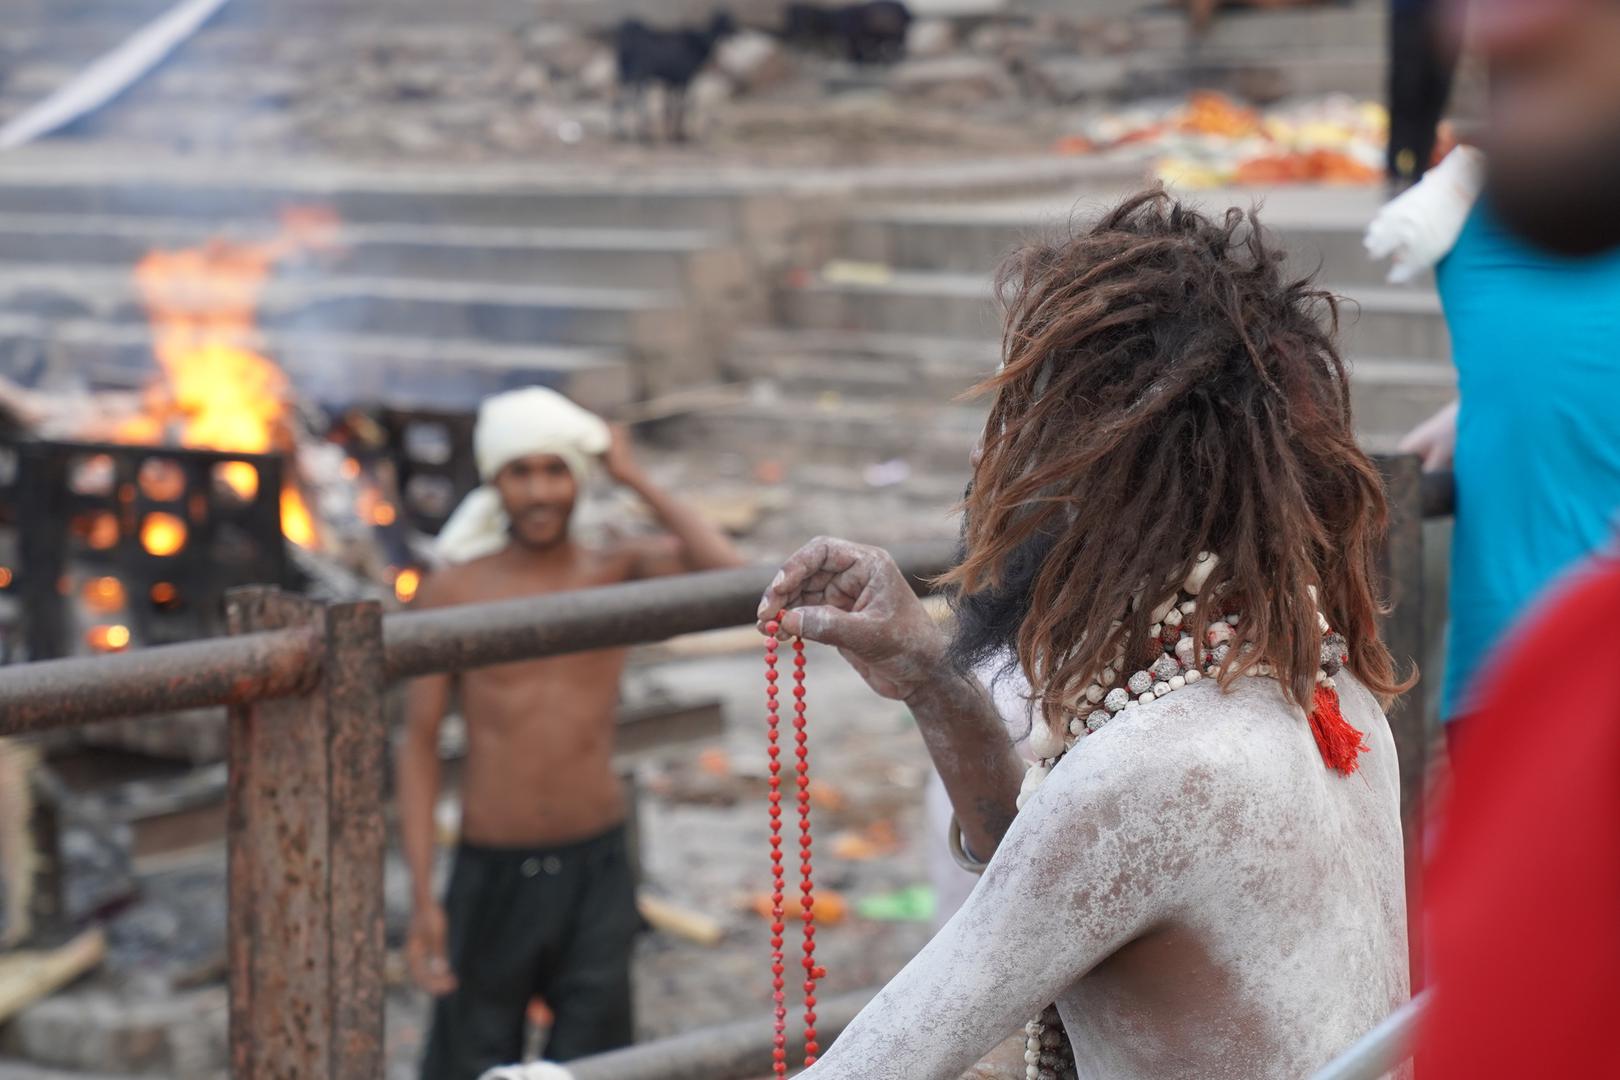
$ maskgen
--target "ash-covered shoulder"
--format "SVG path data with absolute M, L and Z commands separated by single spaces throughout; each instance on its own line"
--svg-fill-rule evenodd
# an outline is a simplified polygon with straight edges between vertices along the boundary
M 1092 783 L 1104 777 L 1148 798 L 1157 792 L 1174 799 L 1190 780 L 1227 782 L 1250 790 L 1271 783 L 1287 786 L 1303 766 L 1320 764 L 1303 711 L 1289 701 L 1274 679 L 1245 676 L 1225 690 L 1213 679 L 1203 680 L 1156 701 L 1124 711 L 1099 730 L 1082 738 L 1052 773 L 1057 782 Z
M 1104 873 L 1096 859 L 1106 856 L 1121 874 L 1146 864 L 1165 868 L 1147 892 L 1134 892 L 1133 912 L 1156 919 L 1195 895 L 1205 867 L 1222 867 L 1233 853 L 1251 848 L 1266 832 L 1263 824 L 1287 813 L 1322 770 L 1303 717 L 1269 680 L 1243 679 L 1225 693 L 1211 680 L 1182 688 L 1164 698 L 1123 711 L 1096 732 L 1081 738 L 1034 791 L 1002 846 L 1010 856 L 1060 876 L 1079 866 L 1092 876 Z

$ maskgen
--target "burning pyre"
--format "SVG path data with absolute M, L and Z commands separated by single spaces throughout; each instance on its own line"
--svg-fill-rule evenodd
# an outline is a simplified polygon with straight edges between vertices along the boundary
M 280 457 L 279 526 L 296 579 L 318 594 L 356 596 L 390 592 L 401 601 L 412 599 L 420 579 L 384 431 L 363 412 L 333 417 L 300 404 L 290 378 L 273 360 L 257 318 L 277 267 L 291 259 L 320 258 L 339 250 L 336 217 L 321 209 L 297 209 L 284 214 L 280 232 L 257 244 L 216 239 L 192 248 L 151 251 L 135 267 L 134 279 L 150 325 L 158 375 L 139 395 L 101 395 L 70 407 L 25 394 L 17 394 L 38 435 L 83 442 Z M 225 460 L 210 469 L 202 492 L 193 490 L 195 468 L 161 456 L 146 457 L 132 477 L 106 452 L 75 456 L 63 480 L 73 494 L 104 497 L 107 507 L 77 514 L 68 526 L 73 544 L 91 558 L 66 567 L 60 590 L 76 610 L 74 636 L 89 650 L 109 653 L 147 642 L 131 630 L 131 601 L 163 611 L 186 601 L 180 573 L 168 574 L 161 567 L 211 556 L 187 550 L 207 503 L 225 498 L 245 507 L 260 496 L 261 468 L 246 460 Z M 142 565 L 156 566 L 155 579 L 134 581 L 106 564 L 127 537 L 138 539 Z

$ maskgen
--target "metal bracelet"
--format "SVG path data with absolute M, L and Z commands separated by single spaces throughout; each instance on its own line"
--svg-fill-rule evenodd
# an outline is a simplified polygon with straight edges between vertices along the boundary
M 958 817 L 953 812 L 948 829 L 948 845 L 950 853 L 959 867 L 966 871 L 975 875 L 982 875 L 989 863 L 976 859 L 966 848 Z

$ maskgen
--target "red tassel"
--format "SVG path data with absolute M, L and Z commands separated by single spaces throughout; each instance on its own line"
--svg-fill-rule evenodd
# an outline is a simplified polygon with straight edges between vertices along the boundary
M 1356 770 L 1359 764 L 1359 755 L 1368 749 L 1363 740 L 1363 733 L 1351 726 L 1342 716 L 1336 689 L 1318 684 L 1314 697 L 1314 708 L 1309 717 L 1310 726 L 1325 764 L 1344 775 L 1348 775 Z

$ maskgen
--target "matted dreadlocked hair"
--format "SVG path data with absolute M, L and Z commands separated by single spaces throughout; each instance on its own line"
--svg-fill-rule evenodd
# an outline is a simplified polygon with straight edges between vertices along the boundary
M 1283 253 L 1269 246 L 1254 214 L 1231 208 L 1217 221 L 1182 205 L 1159 188 L 1134 195 L 1066 242 L 1028 246 L 1002 265 L 996 283 L 1005 311 L 1003 370 L 975 389 L 995 394 L 964 512 L 962 561 L 942 581 L 951 590 L 959 621 L 952 655 L 966 667 L 1010 651 L 1027 675 L 1047 723 L 1066 724 L 1086 686 L 1127 642 L 1148 642 L 1151 609 L 1174 593 L 1202 551 L 1219 558 L 1200 594 L 1195 641 L 1223 611 L 1243 613 L 1220 678 L 1223 686 L 1262 661 L 1272 665 L 1289 700 L 1310 712 L 1321 645 L 1318 609 L 1348 642 L 1349 670 L 1384 699 L 1404 688 L 1377 633 L 1374 559 L 1388 518 L 1380 476 L 1354 437 L 1347 372 L 1335 346 L 1337 307 L 1332 295 L 1282 273 Z

